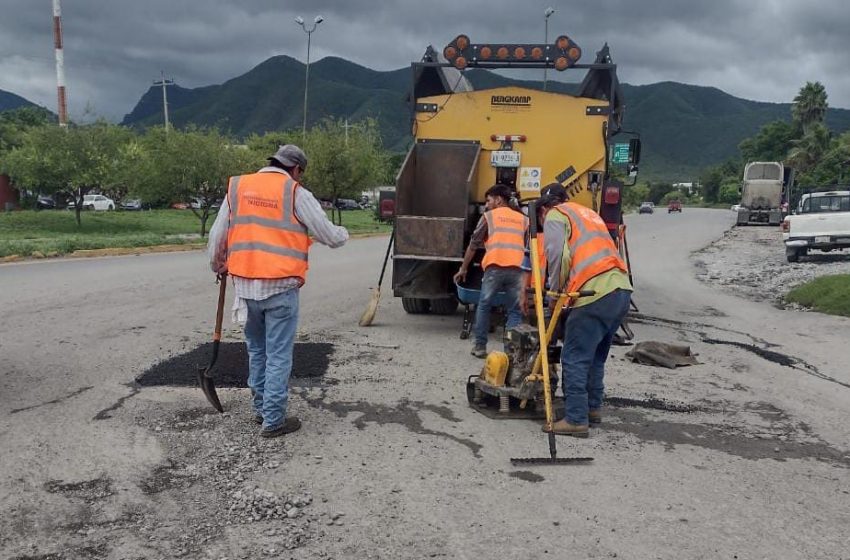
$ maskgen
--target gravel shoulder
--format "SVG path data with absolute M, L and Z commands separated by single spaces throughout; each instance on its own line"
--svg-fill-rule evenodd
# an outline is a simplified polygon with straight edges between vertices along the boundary
M 792 288 L 824 275 L 850 273 L 850 251 L 828 252 L 813 251 L 797 263 L 787 263 L 781 234 L 777 227 L 735 227 L 725 232 L 723 236 L 703 249 L 694 253 L 693 259 L 697 269 L 697 277 L 708 284 L 743 296 L 754 301 L 773 303 L 784 308 L 800 310 L 800 306 L 783 302 L 783 298 Z

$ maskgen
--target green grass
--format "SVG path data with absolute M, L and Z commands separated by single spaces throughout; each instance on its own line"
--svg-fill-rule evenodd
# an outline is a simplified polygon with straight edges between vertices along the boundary
M 797 303 L 823 313 L 850 317 L 850 274 L 823 276 L 792 289 L 787 295 L 785 299 L 790 302 Z
M 385 233 L 389 233 L 392 228 L 391 224 L 380 222 L 374 219 L 374 210 L 352 210 L 342 212 L 342 225 L 348 229 L 349 233 L 354 234 Z M 326 210 L 326 213 L 330 219 L 330 212 Z
M 200 222 L 190 210 L 160 210 L 133 212 L 83 212 L 82 225 L 78 228 L 73 211 L 63 210 L 0 212 L 0 258 L 12 255 L 29 256 L 40 253 L 51 256 L 65 254 L 80 250 L 114 248 L 130 248 L 160 245 L 199 242 Z M 343 211 L 343 224 L 352 234 L 390 232 L 391 226 L 374 221 L 372 211 Z M 214 215 L 207 221 L 207 230 L 213 225 Z

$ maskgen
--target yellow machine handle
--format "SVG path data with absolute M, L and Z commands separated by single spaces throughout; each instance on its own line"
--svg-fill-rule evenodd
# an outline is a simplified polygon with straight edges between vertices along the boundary
M 530 253 L 532 265 L 532 273 L 534 280 L 534 298 L 540 348 L 535 365 L 542 360 L 544 393 L 544 400 L 547 429 L 551 431 L 553 423 L 553 417 L 551 387 L 549 375 L 548 350 L 548 343 L 549 337 L 545 323 L 543 300 L 543 293 L 539 259 L 540 241 L 537 235 L 537 219 L 536 204 L 532 203 L 529 208 L 530 228 L 531 232 L 530 247 Z M 555 320 L 550 322 L 550 327 L 554 331 Z

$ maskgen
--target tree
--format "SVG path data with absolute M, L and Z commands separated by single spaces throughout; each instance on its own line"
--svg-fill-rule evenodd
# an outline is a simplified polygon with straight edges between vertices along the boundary
M 207 230 L 206 226 L 216 203 L 223 199 L 226 194 L 229 177 L 255 171 L 256 165 L 254 156 L 246 147 L 237 145 L 217 130 L 193 128 L 184 131 L 172 129 L 166 132 L 161 126 L 148 130 L 137 147 L 129 146 L 124 150 L 130 158 L 132 170 L 128 179 L 131 191 L 149 200 L 162 200 L 190 203 L 190 209 L 200 221 L 200 235 L 204 238 Z
M 801 173 L 805 173 L 813 169 L 818 163 L 821 157 L 830 147 L 831 136 L 828 128 L 822 123 L 816 123 L 811 125 L 806 133 L 800 138 L 792 142 L 792 147 L 788 154 L 787 160 Z
M 796 135 L 794 126 L 784 121 L 778 120 L 763 125 L 757 134 L 742 141 L 739 146 L 743 160 L 747 162 L 756 161 L 783 161 L 791 148 Z
M 304 182 L 317 196 L 330 198 L 335 201 L 341 197 L 355 198 L 366 188 L 380 185 L 390 171 L 390 156 L 382 147 L 376 121 L 368 120 L 357 124 L 346 133 L 343 121 L 327 119 L 308 132 L 303 147 L 308 157 L 309 164 L 305 173 Z M 342 214 L 340 210 L 338 222 L 342 224 Z
M 700 179 L 703 197 L 706 202 L 717 202 L 719 197 L 720 187 L 724 179 L 724 175 L 720 166 L 714 166 L 704 171 Z
M 794 98 L 792 106 L 792 116 L 794 120 L 800 127 L 805 135 L 813 125 L 823 123 L 828 106 L 827 101 L 827 94 L 823 85 L 819 82 L 807 82 L 800 90 L 797 96 Z
M 90 125 L 61 127 L 53 125 L 45 125 L 31 129 L 25 132 L 20 146 L 6 155 L 4 167 L 17 184 L 45 192 L 69 191 L 74 197 L 76 222 L 80 227 L 84 196 L 94 189 L 105 189 L 114 185 L 122 165 L 121 153 L 123 146 L 135 135 L 129 129 L 101 121 Z
M 0 112 L 0 154 L 8 152 L 15 148 L 20 147 L 23 141 L 24 133 L 29 129 L 46 125 L 52 121 L 52 114 L 46 109 L 39 107 L 30 106 L 7 111 Z

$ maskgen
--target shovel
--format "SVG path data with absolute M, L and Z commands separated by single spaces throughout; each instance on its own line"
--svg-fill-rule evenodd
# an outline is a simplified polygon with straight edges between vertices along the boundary
M 215 364 L 217 359 L 220 344 L 225 298 L 227 279 L 227 273 L 218 274 L 217 281 L 220 285 L 213 341 L 213 349 L 211 361 L 206 368 L 199 368 L 197 374 L 198 382 L 208 402 L 219 412 L 224 412 L 223 408 L 216 391 L 211 371 Z
M 359 326 L 363 327 L 370 326 L 374 319 L 380 299 L 380 290 L 394 239 L 395 230 L 393 228 L 387 248 L 377 287 L 373 291 L 372 296 L 367 307 L 359 321 Z

